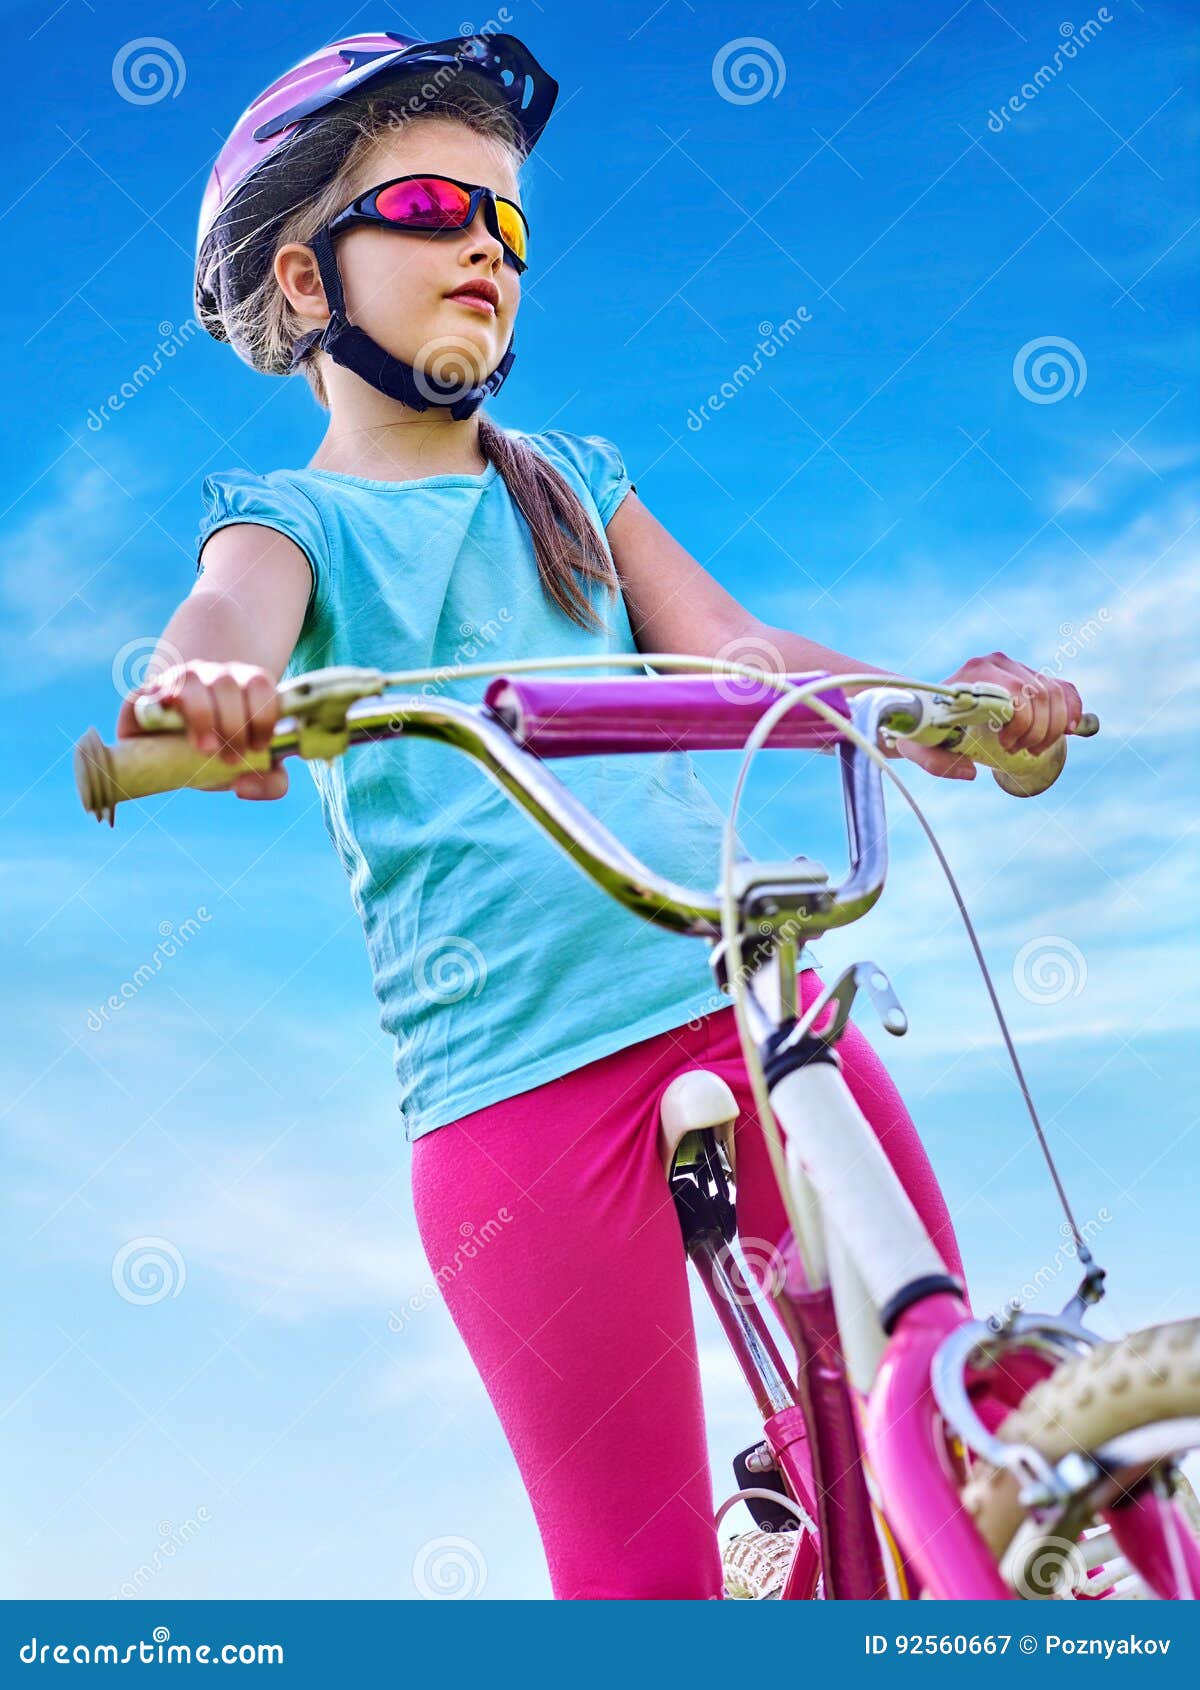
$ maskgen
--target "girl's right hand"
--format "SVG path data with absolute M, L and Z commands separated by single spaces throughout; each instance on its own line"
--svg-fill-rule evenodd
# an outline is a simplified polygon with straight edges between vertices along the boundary
M 278 715 L 277 680 L 265 669 L 249 663 L 194 659 L 169 667 L 122 702 L 116 729 L 118 738 L 138 736 L 144 732 L 134 715 L 134 698 L 148 695 L 175 709 L 184 719 L 188 741 L 195 750 L 234 764 L 249 752 L 268 747 Z M 245 771 L 230 783 L 240 799 L 277 799 L 288 791 L 288 771 L 281 765 L 264 772 Z

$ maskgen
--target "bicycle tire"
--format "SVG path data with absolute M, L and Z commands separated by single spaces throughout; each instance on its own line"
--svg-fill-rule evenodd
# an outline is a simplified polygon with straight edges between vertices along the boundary
M 1200 1415 L 1200 1318 L 1149 1327 L 1068 1360 L 1033 1388 L 1001 1424 L 996 1434 L 1002 1441 L 1027 1443 L 1052 1462 L 1072 1451 L 1088 1452 L 1121 1435 L 1157 1421 Z M 1024 1517 L 1016 1480 L 1010 1472 L 981 1463 L 964 1489 L 963 1500 L 998 1561 L 1004 1555 Z M 1187 1506 L 1187 1486 L 1183 1503 L 1196 1528 L 1194 1509 Z

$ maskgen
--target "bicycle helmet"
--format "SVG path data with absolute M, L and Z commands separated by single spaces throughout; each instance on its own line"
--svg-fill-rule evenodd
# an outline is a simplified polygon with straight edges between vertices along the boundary
M 349 101 L 368 95 L 399 93 L 405 84 L 436 87 L 459 75 L 508 112 L 526 154 L 533 149 L 550 116 L 559 87 L 518 39 L 504 34 L 465 36 L 428 44 L 391 32 L 351 36 L 309 55 L 267 88 L 242 114 L 216 160 L 205 191 L 198 229 L 195 272 L 195 302 L 198 321 L 215 339 L 229 343 L 246 362 L 255 361 L 238 336 L 233 311 L 262 281 L 272 260 L 280 223 L 295 207 L 332 180 L 343 162 L 345 139 L 331 132 L 330 118 Z M 266 373 L 288 374 L 316 343 L 334 359 L 383 392 L 419 410 L 444 404 L 456 418 L 468 416 L 501 385 L 513 361 L 513 342 L 485 382 L 467 391 L 418 374 L 349 322 L 332 242 L 322 229 L 314 243 L 331 313 L 328 326 L 297 341 L 289 363 Z

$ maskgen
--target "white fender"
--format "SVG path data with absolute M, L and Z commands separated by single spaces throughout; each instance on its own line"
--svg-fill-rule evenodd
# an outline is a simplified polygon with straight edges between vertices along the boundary
M 860 1301 L 863 1287 L 877 1311 L 883 1309 L 898 1291 L 917 1278 L 946 1273 L 946 1268 L 879 1141 L 854 1100 L 839 1070 L 828 1063 L 810 1063 L 787 1074 L 771 1091 L 771 1105 L 784 1131 L 793 1188 L 801 1176 L 812 1182 L 830 1233 L 835 1233 L 853 1260 L 860 1284 L 846 1287 Z

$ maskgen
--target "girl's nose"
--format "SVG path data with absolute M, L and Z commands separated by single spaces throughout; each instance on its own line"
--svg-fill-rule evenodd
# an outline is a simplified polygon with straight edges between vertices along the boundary
M 486 221 L 485 202 L 481 200 L 474 218 L 465 231 L 469 238 L 473 248 L 489 258 L 503 260 L 504 250 L 503 244 L 491 231 Z

